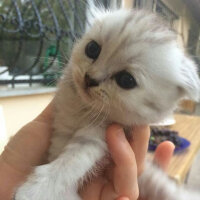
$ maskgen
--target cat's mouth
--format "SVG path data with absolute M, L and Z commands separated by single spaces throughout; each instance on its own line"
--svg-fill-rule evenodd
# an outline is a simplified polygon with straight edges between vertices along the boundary
M 84 77 L 80 78 L 82 77 L 76 77 L 74 82 L 75 82 L 76 87 L 77 91 L 82 99 L 84 101 L 88 103 L 89 102 L 93 101 L 94 99 L 93 95 L 92 94 L 92 87 L 89 87 L 88 85 L 89 83 L 85 81 Z
M 86 73 L 84 77 L 85 87 L 86 89 L 94 87 L 98 87 L 100 83 L 100 82 L 96 80 L 91 77 Z
M 76 89 L 83 101 L 84 101 L 87 103 L 96 102 L 108 100 L 108 96 L 109 96 L 105 90 L 101 87 L 102 80 L 96 80 L 87 73 L 87 72 L 84 74 L 80 71 L 79 73 L 73 73 L 73 77 L 75 85 L 76 85 Z
M 94 89 L 98 88 L 98 87 L 100 83 L 100 82 L 92 78 L 86 73 L 83 80 L 83 87 L 82 87 L 85 94 L 90 100 L 94 98 L 92 94 L 94 93 Z
M 99 101 L 101 102 L 108 101 L 108 95 L 106 91 L 99 86 L 99 84 L 97 85 L 96 83 L 91 83 L 93 84 L 92 86 L 88 86 L 88 83 L 85 83 L 83 87 L 82 85 L 82 92 L 83 98 L 90 102 L 99 102 Z M 94 85 L 95 84 L 95 87 Z

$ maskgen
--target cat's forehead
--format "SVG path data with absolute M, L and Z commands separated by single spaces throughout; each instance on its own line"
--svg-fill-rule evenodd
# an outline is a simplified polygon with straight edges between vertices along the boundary
M 164 22 L 160 18 L 153 14 L 142 10 L 138 11 L 134 10 L 125 10 L 121 9 L 116 11 L 108 12 L 101 17 L 96 19 L 96 22 L 92 28 L 91 35 L 92 33 L 93 37 L 100 41 L 100 43 L 117 42 L 115 41 L 123 39 L 124 45 L 136 42 L 157 43 L 163 42 L 167 42 L 175 39 L 175 35 Z
M 110 13 L 104 18 L 102 20 L 100 24 L 100 31 L 99 33 L 101 38 L 105 41 L 111 41 L 115 38 L 119 38 L 124 36 L 126 35 L 122 35 L 125 33 L 127 27 L 130 26 L 133 19 L 133 12 L 123 12 L 117 11 L 119 12 Z
M 98 58 L 92 65 L 97 66 L 90 69 L 90 73 L 93 74 L 93 77 L 102 77 L 106 74 L 113 74 L 121 70 L 126 70 L 131 71 L 136 69 L 141 70 L 141 64 L 148 67 L 147 63 L 149 63 L 149 57 L 151 57 L 152 48 L 154 49 L 152 54 L 156 54 L 171 41 L 175 41 L 174 33 L 161 23 L 158 17 L 151 13 L 147 13 L 146 11 L 118 10 L 119 11 L 109 12 L 103 15 L 99 18 L 97 18 L 90 30 L 86 34 L 82 43 L 82 50 L 84 51 L 85 46 L 91 41 L 93 40 L 98 43 L 101 47 L 101 52 Z M 157 57 L 153 59 L 157 61 Z
M 116 42 L 114 41 L 118 38 L 119 39 L 124 36 L 125 30 L 128 26 L 129 22 L 131 22 L 133 18 L 133 13 L 131 12 L 125 11 L 127 12 L 118 11 L 113 12 L 107 13 L 107 14 L 102 16 L 102 18 L 96 20 L 93 27 L 92 28 L 90 33 L 89 34 L 93 37 L 97 39 L 100 43 L 111 42 Z M 127 31 L 126 36 L 128 36 L 128 32 Z

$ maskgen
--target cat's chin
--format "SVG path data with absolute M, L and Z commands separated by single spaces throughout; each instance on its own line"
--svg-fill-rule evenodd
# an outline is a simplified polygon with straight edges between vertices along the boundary
M 163 120 L 168 116 L 171 115 L 172 111 L 171 112 L 161 113 L 156 113 L 158 114 L 153 113 L 149 113 L 145 115 L 144 115 L 141 113 L 137 113 L 133 111 L 127 111 L 125 107 L 124 110 L 124 112 L 118 111 L 116 110 L 118 109 L 113 109 L 113 113 L 112 111 L 109 116 L 108 115 L 109 121 L 121 124 L 121 125 L 129 127 L 136 125 L 148 125 L 153 123 L 157 123 Z

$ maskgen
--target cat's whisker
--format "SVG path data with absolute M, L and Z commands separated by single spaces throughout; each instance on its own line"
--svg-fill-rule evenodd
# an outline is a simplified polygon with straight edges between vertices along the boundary
M 97 114 L 96 113 L 98 109 L 100 106 L 101 105 L 94 103 L 96 102 L 91 102 L 93 103 L 87 103 L 91 106 L 87 107 L 89 106 L 85 106 L 86 109 L 88 109 L 82 117 L 81 116 L 82 119 L 87 118 L 90 120 L 88 121 L 94 121 L 95 117 L 96 119 Z M 83 108 L 84 110 L 84 105 Z
M 108 107 L 106 110 L 107 110 L 107 115 L 105 119 L 105 121 L 108 117 L 111 111 L 110 107 L 110 103 L 109 100 L 106 102 Z
M 94 124 L 97 122 L 98 122 L 99 117 L 100 117 L 105 106 L 103 105 L 105 104 L 103 104 L 101 109 L 98 114 L 95 120 L 96 120 Z M 96 126 L 98 126 L 97 124 Z
M 98 120 L 98 119 L 101 114 L 104 107 L 104 104 L 102 104 L 102 105 L 99 110 L 99 111 L 96 112 L 98 113 L 93 112 L 97 115 L 96 116 L 94 115 L 92 116 L 95 116 L 89 125 L 88 126 L 88 127 L 93 126 L 95 126 L 95 124 Z
M 81 118 L 83 118 L 87 117 L 88 114 L 90 114 L 91 110 L 95 109 L 93 108 L 95 105 L 93 101 L 92 103 L 88 103 L 89 105 L 89 106 L 85 104 L 80 105 L 79 109 L 81 114 L 81 111 L 86 110 L 84 113 L 84 116 L 83 114 Z
M 106 110 L 106 111 L 103 116 L 102 119 L 98 125 L 99 126 L 103 124 L 107 119 L 108 116 L 110 112 L 110 108 L 109 106 Z
M 102 101 L 103 106 L 107 108 L 103 110 L 102 108 L 102 116 L 101 114 L 102 117 L 99 121 L 99 122 L 97 126 L 99 126 L 105 122 L 110 112 L 110 105 L 108 96 L 103 96 Z
M 82 116 L 82 119 L 86 118 L 90 120 L 88 121 L 90 121 L 97 116 L 95 114 L 96 111 L 95 106 L 92 106 L 91 109 L 90 109 L 85 113 L 86 114 Z
M 92 122 L 94 122 L 99 112 L 100 109 L 101 111 L 101 105 L 97 104 L 93 104 L 95 105 L 92 107 L 90 114 L 89 112 L 90 116 L 89 114 L 90 120 L 92 120 Z
M 87 102 L 87 104 L 81 104 L 79 105 L 79 109 L 82 108 L 88 108 L 88 109 L 94 105 L 96 103 L 94 102 Z

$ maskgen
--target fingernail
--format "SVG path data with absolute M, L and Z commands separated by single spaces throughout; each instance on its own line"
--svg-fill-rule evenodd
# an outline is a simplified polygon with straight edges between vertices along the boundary
M 117 200 L 129 200 L 129 198 L 127 197 L 121 197 L 119 198 L 115 199 Z

